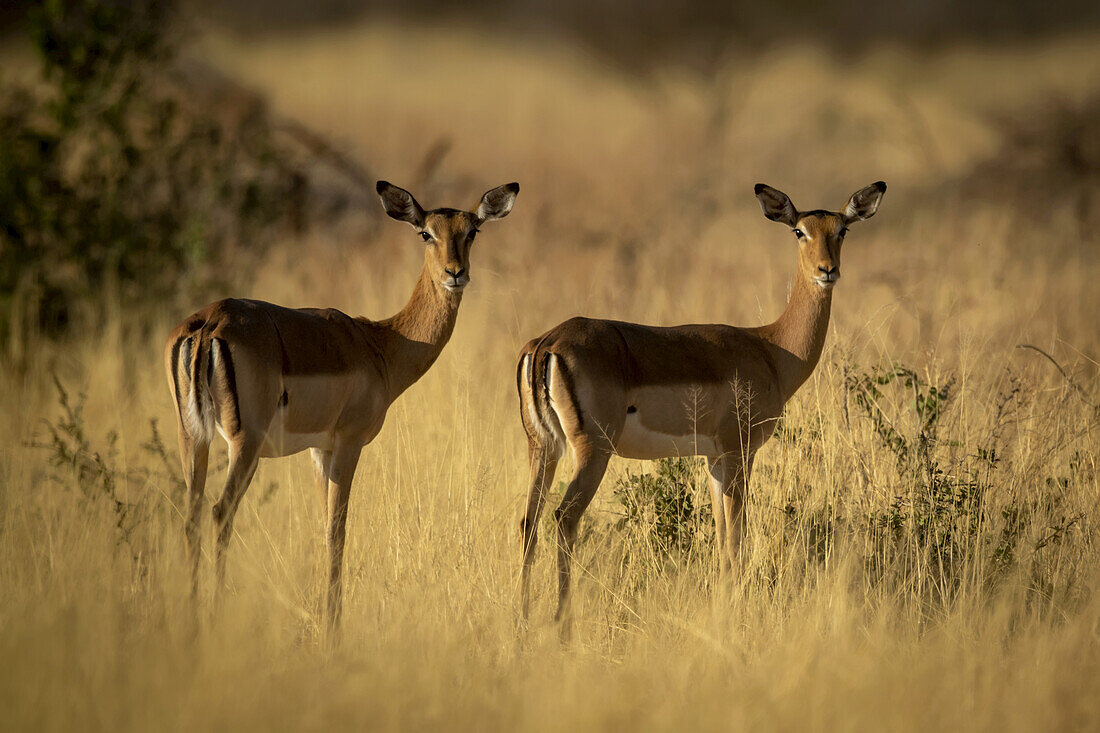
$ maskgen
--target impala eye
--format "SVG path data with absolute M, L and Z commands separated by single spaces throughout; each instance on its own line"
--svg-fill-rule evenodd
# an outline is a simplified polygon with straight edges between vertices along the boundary
M 431 241 L 432 237 L 427 231 L 420 232 L 420 236 L 425 243 Z
M 793 230 L 796 237 L 796 239 L 800 240 L 804 238 L 805 234 L 799 229 L 794 229 L 796 230 Z

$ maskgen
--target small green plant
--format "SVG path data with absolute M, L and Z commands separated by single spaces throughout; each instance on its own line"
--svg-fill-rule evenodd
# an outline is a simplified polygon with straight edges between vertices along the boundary
M 903 559 L 924 563 L 935 573 L 938 587 L 953 587 L 959 583 L 961 570 L 972 553 L 983 519 L 985 496 L 989 486 L 989 471 L 980 471 L 972 460 L 958 460 L 956 450 L 958 442 L 940 440 L 942 421 L 953 400 L 955 382 L 951 378 L 942 384 L 931 384 L 911 368 L 896 363 L 888 367 L 873 367 L 868 370 L 848 370 L 845 379 L 846 392 L 864 418 L 869 421 L 880 444 L 892 453 L 897 470 L 898 485 L 905 490 L 895 496 L 888 507 L 867 517 L 868 531 L 880 531 L 880 551 L 875 553 L 874 563 Z M 889 410 L 888 390 L 901 390 L 909 416 Z M 996 466 L 996 448 L 977 448 L 977 462 L 987 468 Z M 904 549 L 905 543 L 912 541 L 918 550 L 915 556 Z
M 940 419 L 954 394 L 954 381 L 950 380 L 942 385 L 931 385 L 921 379 L 915 370 L 896 363 L 887 368 L 874 367 L 866 371 L 847 370 L 844 383 L 847 394 L 871 422 L 875 432 L 885 447 L 893 453 L 899 464 L 903 466 L 915 458 L 926 462 L 920 469 L 928 469 L 928 450 L 935 441 Z M 909 405 L 918 418 L 918 425 L 915 434 L 905 435 L 883 409 L 884 390 L 892 385 L 900 385 L 911 394 Z
M 699 543 L 712 541 L 711 517 L 709 503 L 698 507 L 694 497 L 699 494 L 706 495 L 707 487 L 698 485 L 696 462 L 686 458 L 671 458 L 655 461 L 652 473 L 628 473 L 617 481 L 612 493 L 622 506 L 623 515 L 615 524 L 616 530 L 625 531 L 640 539 L 651 556 L 663 562 L 682 558 L 692 551 Z
M 141 495 L 137 501 L 131 500 L 127 485 L 131 482 L 148 482 L 152 477 L 148 470 L 126 470 L 118 467 L 118 433 L 112 430 L 106 434 L 106 446 L 96 447 L 89 436 L 84 416 L 85 394 L 71 395 L 55 374 L 53 378 L 61 415 L 54 420 L 42 419 L 48 438 L 44 440 L 37 438 L 27 442 L 27 446 L 49 452 L 49 463 L 56 471 L 48 478 L 67 492 L 76 489 L 80 500 L 88 510 L 105 505 L 113 515 L 117 546 L 127 545 L 135 556 L 140 555 L 134 540 L 136 529 L 150 514 L 150 503 L 147 496 Z M 154 426 L 150 449 L 167 457 Z
M 948 598 L 966 577 L 981 578 L 985 584 L 996 584 L 1021 561 L 1022 550 L 1030 563 L 1036 563 L 1043 548 L 1060 542 L 1082 519 L 1060 504 L 1072 480 L 1069 476 L 1045 477 L 1042 487 L 1033 498 L 1003 497 L 997 504 L 990 500 L 998 486 L 998 470 L 1005 453 L 1003 427 L 1030 392 L 1016 375 L 1009 375 L 1008 385 L 993 403 L 993 428 L 983 445 L 966 445 L 958 438 L 942 438 L 945 417 L 955 396 L 953 379 L 941 385 L 929 384 L 912 369 L 897 364 L 863 371 L 848 369 L 845 381 L 846 393 L 870 425 L 880 444 L 893 454 L 898 492 L 886 508 L 870 512 L 864 526 L 874 550 L 867 561 L 873 576 L 882 577 L 890 567 L 899 564 L 904 576 L 931 579 L 931 586 Z M 902 410 L 892 409 L 888 391 L 900 389 L 908 397 Z M 1076 458 L 1070 461 L 1069 474 L 1076 475 L 1080 466 Z M 1025 541 L 1039 533 L 1033 544 Z
M 152 460 L 152 466 L 138 465 L 122 466 L 118 447 L 119 435 L 115 430 L 107 431 L 104 445 L 97 445 L 90 436 L 84 413 L 85 393 L 72 394 L 55 375 L 53 379 L 60 413 L 56 419 L 42 419 L 45 435 L 26 441 L 25 446 L 47 451 L 49 465 L 55 470 L 47 479 L 67 493 L 74 491 L 86 508 L 106 507 L 113 517 L 117 546 L 127 546 L 136 558 L 150 549 L 141 547 L 137 537 L 140 526 L 156 515 L 169 521 L 181 515 L 179 508 L 184 505 L 185 489 L 177 457 L 170 454 L 162 439 L 156 419 L 150 420 L 150 438 L 141 445 L 142 452 Z M 276 491 L 278 485 L 272 481 L 260 501 L 265 504 Z M 224 470 L 226 463 L 224 455 L 216 462 L 215 470 Z
M 75 484 L 83 499 L 89 502 L 106 501 L 114 514 L 120 542 L 129 542 L 135 526 L 135 504 L 123 499 L 118 490 L 120 475 L 116 467 L 118 434 L 114 430 L 107 433 L 105 450 L 96 450 L 87 435 L 83 414 L 85 395 L 80 393 L 73 399 L 55 375 L 54 381 L 62 414 L 56 421 L 42 420 L 49 435 L 48 443 L 33 441 L 28 445 L 50 451 L 50 465 L 67 473 L 72 482 L 57 474 L 54 479 L 66 487 Z

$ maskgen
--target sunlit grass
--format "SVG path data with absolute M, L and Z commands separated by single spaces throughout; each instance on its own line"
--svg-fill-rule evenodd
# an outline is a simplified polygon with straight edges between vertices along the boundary
M 1090 727 L 1100 714 L 1100 606 L 1097 589 L 1097 311 L 1095 239 L 1070 195 L 1037 218 L 1020 201 L 991 199 L 958 184 L 959 177 L 1010 143 L 991 112 L 1013 115 L 1054 95 L 1082 99 L 1094 81 L 1100 55 L 1073 38 L 1044 48 L 946 50 L 921 62 L 938 74 L 911 74 L 909 54 L 885 50 L 845 62 L 806 49 L 751 63 L 735 58 L 718 82 L 673 72 L 654 80 L 633 79 L 566 50 L 459 35 L 441 48 L 402 30 L 375 27 L 318 39 L 212 43 L 214 57 L 271 92 L 276 106 L 349 143 L 378 175 L 410 187 L 427 205 L 470 204 L 489 186 L 518 178 L 523 187 L 513 214 L 480 236 L 455 336 L 432 371 L 393 406 L 380 437 L 363 452 L 352 494 L 343 637 L 331 646 L 320 632 L 323 548 L 320 506 L 307 456 L 263 462 L 237 518 L 227 591 L 215 609 L 209 557 L 195 634 L 187 594 L 175 472 L 147 447 L 153 418 L 174 461 L 174 418 L 160 360 L 161 334 L 135 335 L 118 328 L 33 350 L 24 376 L 5 375 L 0 400 L 0 720 L 12 730 L 254 728 L 635 729 L 1050 729 Z M 823 364 L 788 408 L 784 433 L 761 451 L 751 487 L 743 580 L 730 592 L 715 589 L 715 565 L 703 552 L 680 562 L 623 562 L 641 538 L 616 529 L 615 479 L 646 464 L 615 461 L 591 510 L 578 552 L 575 642 L 563 648 L 550 621 L 554 604 L 552 539 L 542 531 L 531 627 L 517 619 L 518 517 L 529 476 L 514 389 L 514 358 L 522 342 L 575 313 L 665 324 L 720 321 L 754 326 L 780 313 L 795 259 L 789 232 L 762 219 L 750 192 L 758 178 L 781 187 L 802 207 L 839 206 L 851 191 L 881 177 L 891 185 L 879 213 L 848 236 Z M 847 375 L 897 361 L 930 384 L 955 384 L 939 433 L 941 464 L 954 472 L 987 447 L 1002 451 L 986 481 L 986 518 L 948 581 L 903 529 L 890 563 L 874 529 L 916 485 L 845 390 Z M 290 240 L 257 272 L 243 274 L 241 295 L 381 317 L 401 307 L 415 279 L 421 251 L 410 230 L 388 221 L 368 241 Z M 127 510 L 37 446 L 62 419 L 53 373 L 74 400 L 86 393 L 81 424 Z M 421 194 L 411 180 L 425 148 L 443 133 L 454 139 L 454 154 Z M 1009 507 L 1030 507 L 1010 563 L 991 561 Z M 908 392 L 884 386 L 884 411 L 907 436 L 915 430 Z M 408 76 L 378 69 L 427 53 Z M 1003 96 L 986 86 L 1012 74 L 1019 86 Z M 1019 343 L 1049 351 L 1080 391 L 1043 357 Z M 207 499 L 217 497 L 223 475 L 212 473 Z M 158 313 L 164 332 L 184 313 Z

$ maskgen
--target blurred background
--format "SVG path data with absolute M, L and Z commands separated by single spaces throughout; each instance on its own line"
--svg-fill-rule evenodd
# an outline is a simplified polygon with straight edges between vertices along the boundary
M 916 226 L 920 238 L 952 240 L 941 252 L 932 242 L 860 246 L 861 287 L 881 286 L 922 324 L 926 341 L 947 300 L 957 309 L 976 298 L 970 279 L 945 290 L 940 279 L 911 276 L 983 259 L 997 283 L 1016 265 L 1024 272 L 1094 263 L 1099 171 L 1097 7 L 1090 2 L 823 4 L 555 2 L 484 3 L 248 2 L 8 2 L 0 18 L 3 39 L 3 253 L 0 257 L 0 331 L 5 353 L 18 367 L 37 333 L 58 336 L 77 323 L 98 322 L 105 295 L 123 309 L 171 301 L 180 309 L 255 285 L 244 273 L 270 260 L 272 249 L 357 251 L 375 245 L 381 218 L 370 186 L 376 177 L 406 185 L 429 205 L 468 199 L 504 179 L 523 182 L 525 214 L 481 262 L 526 293 L 537 280 L 532 266 L 569 267 L 580 299 L 553 299 L 575 310 L 587 304 L 627 316 L 631 310 L 615 296 L 634 287 L 640 261 L 650 258 L 663 278 L 699 258 L 735 291 L 706 318 L 746 319 L 745 303 L 782 301 L 788 268 L 768 239 L 781 237 L 752 212 L 751 186 L 760 179 L 787 191 L 802 208 L 839 207 L 849 192 L 877 178 L 890 183 L 891 220 L 877 228 Z M 1051 312 L 1097 304 L 1056 287 Z M 737 287 L 742 266 L 765 289 Z M 1048 280 L 1031 278 L 1023 302 L 1040 293 Z M 371 260 L 401 257 L 389 244 Z
M 0 8 L 0 598 L 0 706 L 14 729 L 374 728 L 509 729 L 1087 729 L 1100 715 L 1100 524 L 1097 443 L 1100 406 L 1100 3 L 1083 1 L 951 2 L 471 2 L 7 0 Z M 553 527 L 545 521 L 535 578 L 535 622 L 522 632 L 516 616 L 517 522 L 529 475 L 513 380 L 520 345 L 576 314 L 656 324 L 715 322 L 752 326 L 775 320 L 786 304 L 795 267 L 794 237 L 761 215 L 752 185 L 777 186 L 801 209 L 840 209 L 855 190 L 880 179 L 890 186 L 878 213 L 847 236 L 824 357 L 758 458 L 749 492 L 745 569 L 731 596 L 716 589 L 705 471 L 700 461 L 615 462 L 586 518 L 578 553 L 577 643 L 562 648 L 551 624 Z M 455 334 L 433 369 L 394 404 L 382 434 L 363 452 L 351 501 L 343 642 L 330 648 L 321 630 L 322 522 L 308 456 L 262 462 L 238 518 L 223 606 L 214 610 L 208 583 L 197 617 L 186 593 L 175 416 L 162 365 L 163 340 L 174 324 L 215 298 L 238 296 L 384 318 L 405 305 L 424 255 L 419 237 L 384 215 L 373 189 L 377 178 L 408 188 L 425 207 L 473 207 L 487 188 L 518 180 L 522 188 L 512 213 L 479 236 Z M 206 499 L 217 500 L 225 462 L 217 445 Z M 563 460 L 551 507 L 570 472 Z

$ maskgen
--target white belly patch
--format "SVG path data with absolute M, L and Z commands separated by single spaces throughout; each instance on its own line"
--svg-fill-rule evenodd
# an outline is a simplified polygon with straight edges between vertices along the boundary
M 333 444 L 332 434 L 328 432 L 312 433 L 295 433 L 285 431 L 277 416 L 270 427 L 260 450 L 260 455 L 264 457 L 278 457 L 291 455 L 310 448 L 318 448 L 322 450 L 332 450 Z
M 332 451 L 333 441 L 331 433 L 298 433 L 286 432 L 276 418 L 260 446 L 259 457 L 282 457 L 292 455 L 310 448 Z M 217 432 L 228 444 L 229 438 L 219 421 L 216 425 Z
M 650 430 L 643 426 L 636 412 L 627 415 L 622 432 L 616 442 L 616 453 L 624 457 L 642 459 L 652 459 L 681 456 L 704 455 L 715 455 L 718 451 L 713 437 L 692 433 L 677 435 L 663 433 Z

